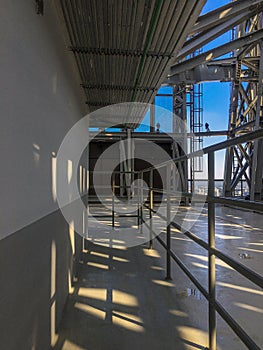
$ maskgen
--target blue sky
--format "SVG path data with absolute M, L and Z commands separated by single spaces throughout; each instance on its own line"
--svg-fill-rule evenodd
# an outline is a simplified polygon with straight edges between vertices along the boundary
M 228 125 L 228 116 L 229 110 L 230 92 L 231 88 L 230 83 L 211 82 L 207 83 L 203 83 L 204 99 L 204 122 L 209 122 L 211 130 L 222 130 L 227 129 Z M 230 0 L 208 0 L 206 4 L 203 9 L 202 14 L 209 12 L 218 7 L 220 7 L 232 1 Z M 228 42 L 231 38 L 231 34 L 228 32 L 205 46 L 204 45 L 203 51 L 206 51 L 218 45 Z M 222 140 L 222 138 L 213 138 L 213 143 L 218 142 Z M 205 143 L 206 145 L 211 144 L 211 142 L 208 138 Z
M 228 127 L 230 96 L 231 87 L 230 83 L 210 82 L 208 83 L 203 83 L 204 101 L 204 123 L 208 122 L 211 130 L 226 130 Z M 216 153 L 216 178 L 223 178 L 224 173 L 224 161 L 225 151 L 221 151 Z M 231 0 L 208 0 L 206 4 L 203 9 L 202 14 L 206 13 L 231 2 Z M 231 40 L 231 34 L 232 33 L 228 32 L 223 35 L 212 42 L 204 46 L 203 50 L 206 51 L 216 46 L 221 45 Z M 226 137 L 212 137 L 208 138 L 204 138 L 204 147 L 212 144 L 217 143 L 226 139 Z
M 205 5 L 201 13 L 202 14 L 204 14 L 213 10 L 216 8 L 220 7 L 232 1 L 230 0 L 208 0 Z
M 203 123 L 209 123 L 211 130 L 227 130 L 228 126 L 230 95 L 231 87 L 230 83 L 210 82 L 206 83 L 203 83 Z M 225 151 L 216 152 L 216 178 L 223 178 L 224 164 L 224 159 Z M 212 48 L 230 41 L 232 33 L 228 32 L 223 35 L 212 42 L 204 46 L 203 50 L 204 52 Z M 222 6 L 230 2 L 232 0 L 208 0 L 203 9 L 202 14 L 206 13 L 214 9 Z M 203 147 L 220 142 L 226 139 L 226 137 L 204 137 Z M 164 131 L 169 131 L 170 122 L 169 120 L 163 124 L 163 128 L 161 127 Z M 157 103 L 160 105 L 169 109 L 169 103 L 167 100 L 163 103 Z M 206 174 L 200 174 L 200 177 L 206 177 Z M 205 168 L 206 166 L 206 162 L 204 162 Z

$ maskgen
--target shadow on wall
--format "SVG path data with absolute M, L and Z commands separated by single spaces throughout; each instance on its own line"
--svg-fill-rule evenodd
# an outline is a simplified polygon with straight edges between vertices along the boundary
M 59 210 L 17 232 L 1 241 L 0 248 L 0 264 L 1 268 L 0 279 L 1 290 L 0 307 L 1 348 L 10 350 L 45 349 L 49 349 L 56 336 L 56 331 L 68 294 L 70 282 L 69 277 L 75 273 L 74 263 L 79 259 L 82 246 L 82 240 L 80 236 L 76 236 L 65 220 Z
M 59 208 L 51 213 L 19 230 L 0 241 L 0 283 L 1 287 L 0 300 L 0 314 L 1 348 L 10 350 L 49 349 L 56 342 L 58 325 L 72 284 L 77 274 L 77 264 L 81 257 L 83 238 L 74 232 L 74 220 L 68 225 Z M 50 184 L 47 188 L 46 195 L 51 197 L 55 205 L 57 198 L 56 180 L 57 174 L 56 152 L 51 152 L 50 165 L 42 174 L 45 178 L 45 182 Z M 45 152 L 39 144 L 34 143 L 31 155 L 34 165 L 35 174 L 42 171 L 42 164 Z M 79 167 L 79 177 L 82 191 L 84 188 L 83 179 L 83 169 Z M 69 161 L 68 172 L 68 184 L 72 177 L 72 162 Z M 31 199 L 31 194 L 36 195 L 32 189 L 28 198 L 29 203 Z M 31 209 L 24 204 L 24 208 Z M 50 172 L 48 177 L 46 171 Z M 15 203 L 17 209 L 18 204 Z

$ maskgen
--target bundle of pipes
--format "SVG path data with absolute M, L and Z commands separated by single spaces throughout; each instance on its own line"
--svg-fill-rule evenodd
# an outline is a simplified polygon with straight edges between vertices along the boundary
M 94 0 L 60 0 L 61 6 L 71 42 L 70 47 L 74 53 L 78 66 L 87 101 L 90 111 L 115 103 L 128 102 L 142 102 L 151 103 L 157 91 L 167 74 L 172 61 L 182 47 L 198 16 L 206 0 L 117 0 L 100 1 Z M 133 124 L 137 126 L 138 119 Z

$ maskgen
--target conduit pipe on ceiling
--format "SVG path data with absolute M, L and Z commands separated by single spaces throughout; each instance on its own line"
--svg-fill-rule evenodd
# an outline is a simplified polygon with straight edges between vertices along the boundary
M 140 61 L 139 70 L 136 80 L 136 81 L 132 97 L 132 102 L 134 102 L 136 98 L 137 93 L 137 89 L 140 83 L 144 66 L 146 58 L 146 56 L 149 50 L 150 45 L 153 35 L 154 31 L 156 27 L 158 17 L 160 13 L 161 7 L 163 3 L 163 0 L 158 0 L 154 11 L 152 23 L 151 24 L 150 29 L 146 42 L 146 44 L 143 55 Z

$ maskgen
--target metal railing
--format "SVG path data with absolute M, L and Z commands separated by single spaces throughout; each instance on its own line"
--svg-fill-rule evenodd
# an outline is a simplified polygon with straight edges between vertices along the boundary
M 252 350 L 260 350 L 260 348 L 246 332 L 219 302 L 216 298 L 216 268 L 215 259 L 217 258 L 221 260 L 258 287 L 263 288 L 263 277 L 254 271 L 241 264 L 216 248 L 215 237 L 215 205 L 220 204 L 253 210 L 263 213 L 263 203 L 244 200 L 239 200 L 231 198 L 215 197 L 215 152 L 248 141 L 252 141 L 263 137 L 263 130 L 261 129 L 256 131 L 246 134 L 234 139 L 230 139 L 212 146 L 207 147 L 202 150 L 177 158 L 159 165 L 158 168 L 166 168 L 167 177 L 166 190 L 154 189 L 150 181 L 149 185 L 150 197 L 149 205 L 142 204 L 149 212 L 151 219 L 153 213 L 160 216 L 154 208 L 152 199 L 155 192 L 162 192 L 166 194 L 167 215 L 166 242 L 157 235 L 156 239 L 166 250 L 166 278 L 171 279 L 171 260 L 174 260 L 177 264 L 204 296 L 208 302 L 209 306 L 209 350 L 216 350 L 217 345 L 216 336 L 216 313 L 218 313 L 222 318 L 231 328 L 245 345 Z M 171 182 L 170 181 L 172 167 L 182 161 L 193 158 L 202 154 L 208 154 L 208 194 L 206 200 L 208 204 L 208 243 L 189 231 L 184 231 L 181 226 L 171 220 L 171 197 L 178 194 L 170 189 Z M 171 249 L 171 227 L 176 228 L 187 237 L 206 250 L 208 255 L 208 290 L 206 290 L 178 256 Z M 152 178 L 153 167 L 142 170 L 138 176 L 141 178 L 148 172 Z M 192 193 L 183 193 L 183 196 L 191 198 Z M 140 219 L 143 220 L 143 214 Z M 151 237 L 153 232 L 150 232 Z
M 131 217 L 137 218 L 137 224 L 139 229 L 140 223 L 140 219 L 141 215 L 140 212 L 139 201 L 137 201 L 137 205 L 136 214 L 119 214 L 121 213 L 116 214 L 115 207 L 115 203 L 116 201 L 115 196 L 117 195 L 116 190 L 121 188 L 126 189 L 135 189 L 135 186 L 120 185 L 116 184 L 116 175 L 131 175 L 132 177 L 138 172 L 130 171 L 112 171 L 114 172 L 106 171 L 94 171 L 89 171 L 89 174 L 94 176 L 95 174 L 97 175 L 101 174 L 102 175 L 107 175 L 111 176 L 111 214 L 106 214 L 92 215 L 93 217 L 98 219 L 111 218 L 111 225 L 114 229 L 115 225 L 116 218 L 133 218 Z M 97 190 L 109 190 L 109 187 L 104 185 L 98 185 L 94 186 L 89 184 L 89 189 L 95 189 L 95 194 Z M 98 204 L 102 202 L 98 198 L 90 202 L 88 200 L 88 205 L 96 203 Z M 90 194 L 88 192 L 88 198 L 90 198 Z M 96 198 L 96 193 L 94 197 Z M 136 190 L 139 192 L 139 189 Z M 139 198 L 139 194 L 138 195 Z
M 142 180 L 140 186 L 132 188 L 137 191 L 137 214 L 131 215 L 117 215 L 120 217 L 132 216 L 137 218 L 138 229 L 144 222 L 149 230 L 149 234 L 150 248 L 154 237 L 152 217 L 156 215 L 166 221 L 166 241 L 162 240 L 158 235 L 155 238 L 166 251 L 166 278 L 171 280 L 171 264 L 172 260 L 176 263 L 203 295 L 208 302 L 209 316 L 208 314 L 209 326 L 209 350 L 216 350 L 217 345 L 216 336 L 216 314 L 218 313 L 236 334 L 243 343 L 251 350 L 260 350 L 260 348 L 255 342 L 229 313 L 219 302 L 216 298 L 216 266 L 215 259 L 218 258 L 255 285 L 263 289 L 263 277 L 216 248 L 215 235 L 215 204 L 227 205 L 231 207 L 248 209 L 262 213 L 263 211 L 263 203 L 239 199 L 220 197 L 215 197 L 215 152 L 243 143 L 247 141 L 252 141 L 263 137 L 263 129 L 261 129 L 205 148 L 196 152 L 182 156 L 152 167 L 139 171 L 133 172 L 134 178 L 143 180 L 146 173 L 149 173 L 148 178 L 149 186 L 144 189 Z M 171 221 L 171 199 L 178 196 L 178 192 L 174 191 L 171 187 L 171 180 L 172 172 L 179 162 L 183 162 L 204 154 L 208 154 L 208 195 L 205 197 L 208 204 L 208 241 L 206 242 L 190 231 L 185 231 L 178 223 Z M 207 251 L 208 257 L 208 291 L 187 267 L 175 252 L 171 250 L 171 227 L 177 229 L 189 239 Z M 107 215 L 112 218 L 112 227 L 114 227 L 116 215 L 115 210 L 115 201 L 116 189 L 122 187 L 115 183 L 116 175 L 122 173 L 117 171 L 109 174 L 111 174 L 112 199 L 111 200 L 111 215 Z M 153 184 L 154 169 L 166 168 L 166 188 L 155 188 Z M 154 208 L 154 194 L 166 194 L 166 217 L 159 213 Z M 144 218 L 144 209 L 146 209 L 151 222 L 147 224 Z M 146 189 L 149 193 L 147 201 L 143 201 L 143 193 Z M 186 192 L 179 195 L 191 199 L 192 193 Z M 100 217 L 106 217 L 102 215 Z

